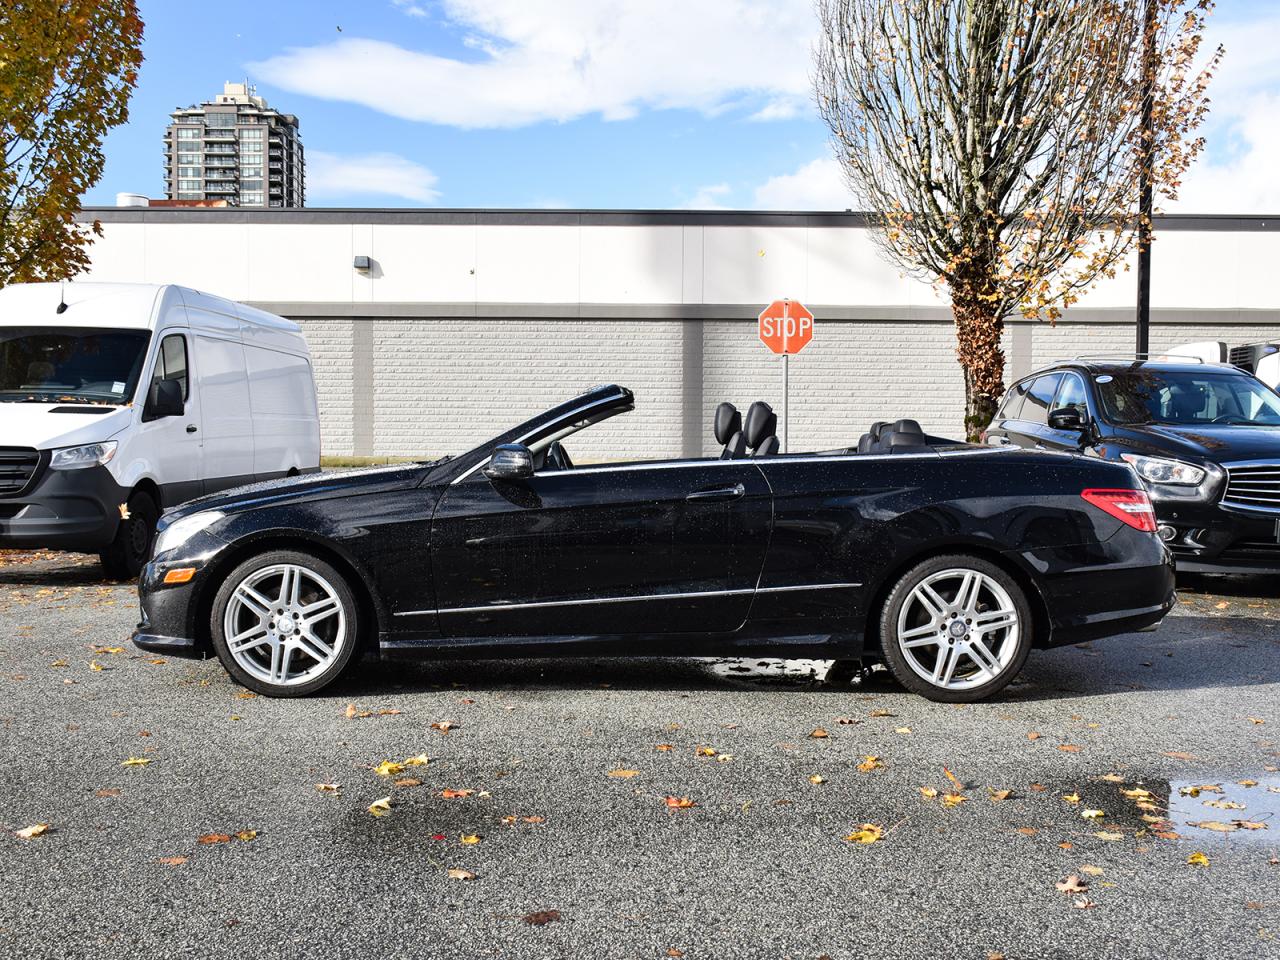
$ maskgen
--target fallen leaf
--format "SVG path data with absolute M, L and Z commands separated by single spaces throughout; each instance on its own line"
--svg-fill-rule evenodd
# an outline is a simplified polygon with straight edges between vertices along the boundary
M 1234 821 L 1241 829 L 1250 830 L 1262 830 L 1268 828 L 1266 822 L 1260 822 L 1241 820 Z
M 1120 783 L 1124 782 L 1124 778 L 1117 774 L 1109 773 L 1098 778 L 1103 781 L 1115 783 Z
M 95 796 L 103 798 L 114 797 L 120 796 L 121 791 L 116 788 L 104 788 L 96 791 Z
M 878 718 L 883 717 L 894 717 L 897 715 L 886 709 L 880 708 L 872 710 L 869 714 L 870 717 Z
M 611 778 L 624 779 L 629 779 L 640 775 L 640 771 L 632 769 L 616 769 L 608 772 L 607 776 Z
M 397 787 L 406 788 L 416 787 L 422 785 L 422 780 L 415 778 L 401 778 L 393 781 L 393 785 Z
M 1233 832 L 1240 828 L 1235 822 L 1230 823 L 1226 823 L 1218 821 L 1199 821 L 1197 822 L 1187 822 L 1190 826 L 1221 833 Z
M 1056 748 L 1060 751 L 1070 753 L 1076 753 L 1080 752 L 1081 748 L 1080 746 L 1073 744 L 1059 744 Z
M 1027 827 L 1016 828 L 1016 832 L 1028 836 L 1032 836 L 1036 835 L 1037 831 L 1035 828 Z
M 1066 878 L 1055 883 L 1056 890 L 1065 894 L 1077 894 L 1086 892 L 1088 889 L 1088 884 L 1081 881 L 1079 877 L 1075 874 L 1071 874 Z
M 680 958 L 685 956 L 684 952 L 676 948 L 669 948 L 666 952 L 666 956 L 676 958 Z
M 241 691 L 236 694 L 236 698 L 245 700 L 257 698 L 257 694 L 250 691 Z
M 457 880 L 470 881 L 476 879 L 476 874 L 463 869 L 451 868 L 447 872 L 448 878 Z
M 950 808 L 955 807 L 962 803 L 967 802 L 968 798 L 958 793 L 950 792 L 942 795 L 942 802 L 944 806 Z
M 145 766 L 153 761 L 149 758 L 130 757 L 121 762 L 121 766 L 127 767 L 138 766 Z
M 1198 851 L 1189 855 L 1186 862 L 1190 865 L 1200 867 L 1208 867 L 1210 864 L 1210 860 L 1205 853 Z
M 1204 784 L 1202 785 L 1191 785 L 1179 788 L 1180 795 L 1194 797 L 1198 797 L 1202 792 L 1223 793 L 1222 786 L 1215 784 Z
M 697 804 L 688 797 L 677 797 L 673 795 L 668 795 L 665 799 L 666 806 L 670 808 L 681 809 L 694 808 Z
M 1087 819 L 1100 819 L 1105 816 L 1105 812 L 1098 809 L 1086 809 L 1081 812 L 1081 817 Z
M 467 845 L 475 845 L 481 842 L 481 836 L 476 834 L 464 834 L 460 836 L 460 843 Z
M 440 794 L 442 798 L 447 799 L 464 798 L 474 793 L 474 789 L 443 789 Z
M 895 732 L 899 734 L 908 735 L 912 733 L 912 729 L 908 726 L 904 726 L 896 728 Z
M 826 782 L 825 778 L 817 774 L 813 774 L 807 778 L 811 784 L 818 785 L 822 784 Z
M 1246 718 L 1251 724 L 1257 725 L 1261 725 L 1265 723 L 1265 719 L 1257 717 L 1250 716 Z
M 368 812 L 375 817 L 381 817 L 389 815 L 391 811 L 391 806 L 390 797 L 384 797 L 373 802 L 368 808 Z
M 429 764 L 429 757 L 424 753 L 411 757 L 407 758 L 401 762 L 405 767 L 412 766 L 424 766 Z
M 947 778 L 955 787 L 957 791 L 963 791 L 965 786 L 947 767 L 942 767 L 944 774 Z
M 818 727 L 813 730 L 808 736 L 810 738 L 819 739 L 828 738 L 829 734 L 825 729 Z
M 1091 876 L 1101 876 L 1104 872 L 1103 868 L 1093 865 L 1087 865 L 1087 864 L 1080 867 L 1081 872 L 1085 873 Z
M 18 837 L 25 839 L 31 839 L 43 835 L 49 831 L 50 825 L 46 823 L 39 823 L 28 827 L 20 829 L 15 832 Z
M 1098 838 L 1110 842 L 1117 842 L 1123 840 L 1123 833 L 1104 831 L 1096 831 L 1093 835 Z
M 1058 847 L 1064 850 L 1070 850 L 1073 848 L 1073 844 L 1068 841 L 1064 841 L 1057 844 Z
M 229 843 L 232 838 L 229 834 L 223 834 L 212 833 L 201 836 L 197 838 L 197 843 L 203 845 L 208 845 L 224 843 Z
M 1007 799 L 1012 795 L 1012 791 L 1007 789 L 999 790 L 988 788 L 990 800 L 993 802 L 1001 802 Z
M 64 668 L 69 667 L 69 663 L 65 660 L 59 659 L 54 661 L 49 665 L 53 668 Z
M 1091 909 L 1097 906 L 1095 902 L 1084 896 L 1081 896 L 1074 899 L 1072 904 L 1073 908 L 1080 909 Z
M 883 833 L 882 828 L 874 824 L 862 824 L 861 827 L 844 837 L 844 841 L 865 845 L 875 843 L 882 839 Z
M 402 773 L 405 768 L 403 764 L 388 760 L 384 760 L 373 769 L 374 773 L 382 777 L 388 777 Z
M 1076 804 L 1080 802 L 1081 798 L 1077 793 L 1064 795 L 1062 799 L 1069 804 Z
M 918 790 L 925 799 L 933 799 L 937 797 L 939 792 L 936 788 L 928 787 L 919 787 Z
M 347 719 L 367 717 L 371 715 L 369 711 L 362 711 L 357 708 L 356 704 L 351 703 L 346 707 L 345 714 Z
M 1037 783 L 1033 783 L 1029 785 L 1029 789 L 1034 792 L 1041 793 L 1046 791 L 1047 789 L 1044 785 Z
M 317 783 L 315 786 L 318 792 L 338 792 L 341 788 L 341 784 L 337 783 Z
M 546 910 L 531 913 L 524 916 L 524 922 L 529 925 L 534 926 L 541 926 L 561 919 L 560 911 L 556 910 Z
M 240 840 L 246 842 L 252 841 L 257 837 L 257 830 L 249 830 L 247 829 L 237 832 L 236 837 Z
M 659 752 L 668 752 L 673 749 L 672 744 L 659 744 L 655 746 L 655 750 Z
M 1246 809 L 1246 805 L 1233 801 L 1221 799 L 1203 801 L 1202 805 L 1213 808 L 1231 810 L 1239 810 Z
M 1034 741 L 1040 739 L 1042 735 L 1038 732 L 1032 731 L 1026 734 L 1026 739 L 1030 741 Z
M 538 815 L 533 815 L 531 816 L 525 816 L 520 819 L 524 822 L 533 824 L 537 824 L 545 822 L 545 818 Z
M 436 730 L 446 735 L 450 730 L 455 729 L 460 725 L 451 721 L 441 721 L 439 722 L 434 722 L 430 724 L 431 728 Z
M 866 755 L 863 760 L 855 768 L 860 772 L 870 772 L 874 770 L 883 768 L 884 764 L 879 757 L 872 755 Z
M 700 756 L 706 756 L 711 757 L 715 756 L 717 751 L 715 749 L 710 747 L 700 746 L 695 749 L 695 755 Z
M 1247 788 L 1251 788 L 1257 786 L 1258 782 L 1256 780 L 1248 779 L 1238 780 L 1237 783 L 1239 785 Z
M 186 863 L 188 858 L 185 856 L 178 855 L 180 856 L 159 857 L 157 863 L 167 866 L 179 866 Z
M 1128 798 L 1137 800 L 1144 799 L 1148 799 L 1152 797 L 1151 793 L 1145 789 L 1141 788 L 1134 788 L 1132 789 L 1122 789 L 1119 793 Z

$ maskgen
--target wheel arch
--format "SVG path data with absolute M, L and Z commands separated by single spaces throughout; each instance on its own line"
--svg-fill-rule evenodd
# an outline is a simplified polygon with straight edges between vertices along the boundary
M 281 529 L 263 532 L 237 540 L 217 556 L 200 577 L 200 586 L 190 607 L 190 634 L 204 653 L 212 653 L 210 621 L 214 601 L 221 583 L 220 578 L 251 557 L 273 550 L 296 550 L 314 555 L 330 564 L 344 576 L 356 599 L 362 630 L 361 646 L 364 652 L 378 649 L 378 636 L 387 630 L 386 609 L 369 586 L 369 579 L 361 564 L 332 542 L 301 531 Z
M 894 586 L 908 570 L 922 562 L 939 556 L 960 554 L 986 560 L 1006 572 L 1024 592 L 1032 612 L 1034 633 L 1033 647 L 1040 648 L 1047 646 L 1052 624 L 1043 591 L 1034 572 L 1019 558 L 996 548 L 989 543 L 971 540 L 955 540 L 942 543 L 933 542 L 901 557 L 883 572 L 875 583 L 867 609 L 864 628 L 864 651 L 878 657 L 880 648 L 879 625 L 881 612 Z

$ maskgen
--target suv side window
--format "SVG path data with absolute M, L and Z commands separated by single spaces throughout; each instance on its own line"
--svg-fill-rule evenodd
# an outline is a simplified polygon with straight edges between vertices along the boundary
M 1017 384 L 1009 390 L 1003 403 L 996 417 L 1015 421 L 1020 417 L 1026 393 L 1032 381 L 1024 381 Z
M 185 337 L 179 333 L 167 336 L 162 340 L 154 368 L 153 383 L 163 380 L 174 380 L 180 384 L 184 401 L 189 399 L 187 354 Z
M 1088 411 L 1084 383 L 1076 374 L 1067 372 L 1063 374 L 1063 378 L 1056 397 L 1053 404 L 1052 409 L 1062 409 L 1067 408 L 1076 410 L 1082 417 L 1087 419 Z
M 1039 424 L 1047 424 L 1047 412 L 1063 376 L 1060 372 L 1039 376 L 1032 384 L 1027 393 L 1027 397 L 1021 413 L 1022 420 Z

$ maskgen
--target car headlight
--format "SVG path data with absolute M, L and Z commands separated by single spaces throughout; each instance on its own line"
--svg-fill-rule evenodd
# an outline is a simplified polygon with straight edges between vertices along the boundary
M 1171 459 L 1133 454 L 1121 454 L 1122 459 L 1131 465 L 1142 479 L 1150 483 L 1183 486 L 1199 486 L 1206 477 L 1206 470 L 1194 465 Z
M 219 511 L 203 511 L 179 519 L 160 532 L 155 545 L 154 555 L 158 556 L 180 546 L 196 534 L 223 518 L 224 514 Z
M 117 448 L 117 441 L 107 441 L 54 450 L 50 463 L 51 469 L 80 469 L 108 463 L 115 455 Z

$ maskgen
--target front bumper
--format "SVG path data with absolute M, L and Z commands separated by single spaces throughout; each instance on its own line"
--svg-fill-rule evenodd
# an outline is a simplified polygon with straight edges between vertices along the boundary
M 32 488 L 22 495 L 0 497 L 0 548 L 31 549 L 36 548 L 59 549 L 84 552 L 96 552 L 108 546 L 114 539 L 120 522 L 120 506 L 127 502 L 129 491 L 118 485 L 107 468 L 100 466 L 65 471 L 43 468 Z
M 1179 571 L 1221 573 L 1280 573 L 1280 514 L 1226 506 L 1218 502 L 1194 503 L 1154 500 L 1158 522 L 1174 527 L 1176 534 L 1169 544 Z
M 176 550 L 157 559 L 153 558 L 143 569 L 138 582 L 138 593 L 141 611 L 141 619 L 131 637 L 133 644 L 143 650 L 170 656 L 203 659 L 212 655 L 207 633 L 198 622 L 203 586 L 211 560 L 227 544 L 203 530 Z M 165 574 L 172 569 L 196 567 L 195 576 L 185 584 L 164 584 Z

